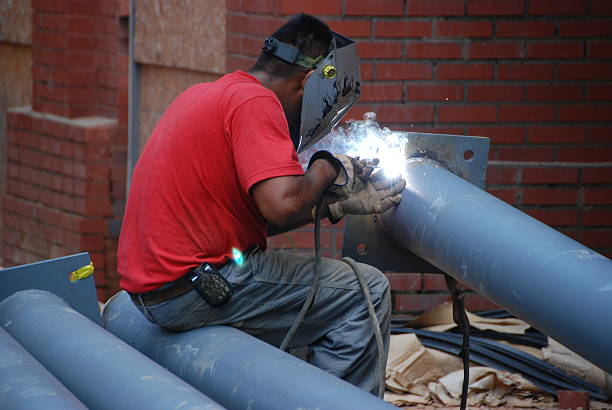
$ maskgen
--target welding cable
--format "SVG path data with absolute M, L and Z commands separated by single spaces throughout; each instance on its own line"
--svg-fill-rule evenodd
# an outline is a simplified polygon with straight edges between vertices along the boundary
M 320 234 L 321 216 L 322 200 L 321 198 L 315 206 L 314 219 L 314 230 L 315 252 L 314 269 L 313 282 L 310 291 L 295 320 L 291 327 L 285 336 L 280 346 L 281 350 L 286 351 L 290 342 L 294 336 L 298 328 L 301 324 L 308 310 L 312 305 L 320 284 L 321 261 L 320 244 Z
M 354 260 L 348 257 L 345 257 L 341 259 L 348 264 L 353 269 L 361 287 L 366 301 L 371 322 L 377 344 L 379 371 L 379 384 L 378 397 L 382 399 L 384 395 L 386 370 L 385 365 L 385 354 L 382 334 L 380 330 L 380 324 L 376 315 L 371 296 L 368 286 Z
M 315 208 L 314 227 L 315 256 L 313 282 L 310 291 L 295 320 L 291 327 L 285 336 L 280 346 L 281 350 L 286 351 L 290 342 L 303 321 L 308 310 L 312 305 L 320 284 L 321 262 L 320 231 L 322 200 L 319 200 Z M 382 334 L 380 330 L 380 325 L 377 318 L 368 286 L 355 262 L 350 258 L 346 257 L 341 259 L 352 268 L 358 280 L 367 303 L 369 314 L 377 343 L 379 370 L 379 382 L 378 397 L 382 399 L 384 395 L 385 385 L 385 355 Z
M 467 406 L 469 382 L 469 364 L 470 360 L 469 355 L 469 336 L 470 338 L 469 330 L 470 324 L 465 309 L 463 296 L 457 286 L 458 282 L 454 278 L 449 275 L 445 275 L 445 281 L 451 295 L 453 304 L 453 320 L 459 327 L 462 333 L 462 346 L 460 356 L 463 360 L 463 379 L 460 406 L 460 410 L 465 410 Z

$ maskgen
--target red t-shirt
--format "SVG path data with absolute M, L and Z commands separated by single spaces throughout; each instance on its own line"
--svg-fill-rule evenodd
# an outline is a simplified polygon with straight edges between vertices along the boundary
M 119 242 L 118 269 L 121 288 L 133 293 L 149 291 L 184 275 L 191 269 L 204 262 L 219 264 L 231 260 L 233 247 L 243 252 L 256 244 L 265 250 L 267 225 L 248 190 L 255 184 L 269 178 L 291 175 L 302 175 L 303 171 L 291 141 L 284 112 L 276 95 L 248 73 L 237 71 L 212 82 L 195 85 L 184 92 L 170 105 L 160 120 L 145 147 L 134 170 Z

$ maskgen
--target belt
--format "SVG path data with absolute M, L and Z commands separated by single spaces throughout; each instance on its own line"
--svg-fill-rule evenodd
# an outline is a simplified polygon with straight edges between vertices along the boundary
M 148 292 L 140 293 L 129 293 L 130 296 L 133 302 L 139 305 L 143 304 L 147 306 L 153 305 L 164 302 L 176 297 L 183 295 L 194 288 L 191 279 L 194 273 L 190 272 L 190 273 L 173 282 L 168 286 Z

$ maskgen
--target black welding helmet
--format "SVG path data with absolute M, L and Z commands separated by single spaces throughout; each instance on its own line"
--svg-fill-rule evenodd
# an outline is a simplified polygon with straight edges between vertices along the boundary
M 314 71 L 305 84 L 302 105 L 300 133 L 300 140 L 296 145 L 296 151 L 301 152 L 313 145 L 329 133 L 334 126 L 338 123 L 360 96 L 361 92 L 360 88 L 361 84 L 359 60 L 355 42 L 332 31 L 332 38 L 327 55 L 313 58 L 304 55 L 292 46 L 282 43 L 271 37 L 266 38 L 263 50 L 285 61 Z

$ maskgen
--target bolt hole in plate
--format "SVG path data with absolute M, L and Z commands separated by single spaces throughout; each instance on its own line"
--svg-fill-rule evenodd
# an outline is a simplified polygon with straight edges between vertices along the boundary
M 367 244 L 361 242 L 356 245 L 356 252 L 360 255 L 366 255 L 368 250 Z
M 466 150 L 463 156 L 466 161 L 472 160 L 474 156 L 474 152 L 471 150 Z

